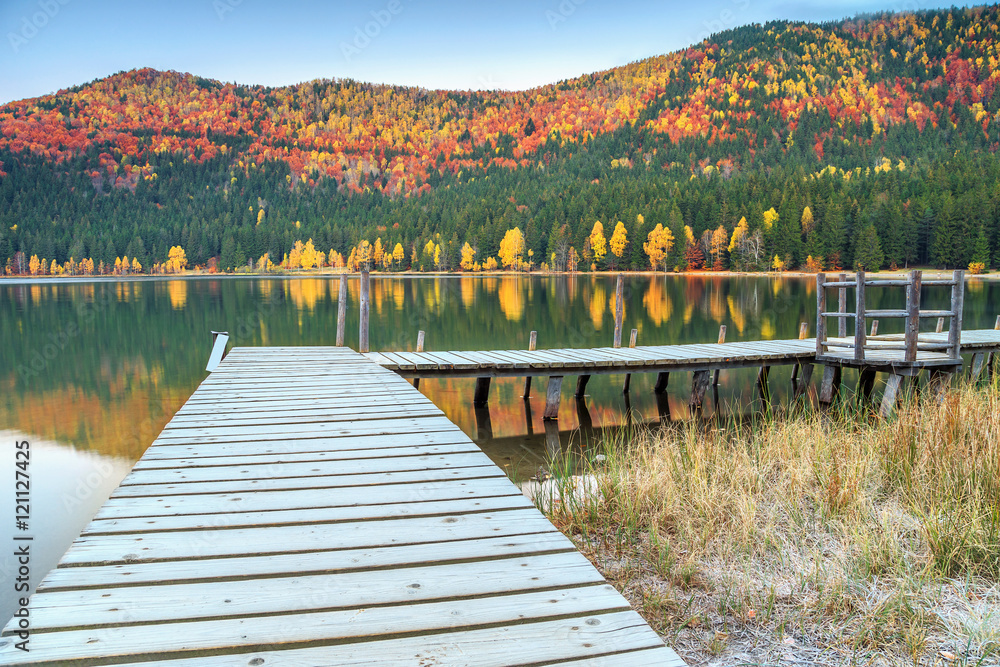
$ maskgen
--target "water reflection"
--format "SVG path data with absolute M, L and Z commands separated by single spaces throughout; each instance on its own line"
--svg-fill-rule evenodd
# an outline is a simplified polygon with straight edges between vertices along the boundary
M 129 459 L 104 456 L 93 452 L 81 452 L 61 444 L 43 440 L 21 432 L 2 430 L 0 434 L 4 455 L 12 462 L 15 442 L 27 440 L 30 444 L 31 508 L 28 531 L 18 531 L 18 537 L 30 536 L 31 569 L 29 584 L 32 592 L 47 572 L 56 565 L 61 556 L 128 472 L 134 462 Z M 5 592 L 12 592 L 18 566 L 13 550 L 5 548 L 0 557 L 0 584 Z M 0 479 L 0 508 L 6 518 L 14 515 L 14 474 Z M 0 595 L 0 619 L 7 621 L 16 610 L 14 594 Z M 14 523 L 5 521 L 0 529 L 0 538 L 5 546 L 13 543 Z

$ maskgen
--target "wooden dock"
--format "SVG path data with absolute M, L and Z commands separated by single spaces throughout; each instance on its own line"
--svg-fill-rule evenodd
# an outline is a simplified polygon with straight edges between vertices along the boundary
M 613 374 L 657 373 L 656 393 L 664 393 L 671 373 L 692 372 L 691 404 L 698 408 L 712 379 L 720 369 L 758 368 L 758 391 L 766 397 L 769 369 L 774 366 L 794 365 L 795 396 L 803 394 L 811 380 L 814 364 L 828 366 L 833 355 L 818 357 L 815 338 L 617 348 L 464 351 L 376 352 L 364 356 L 405 378 L 473 377 L 478 379 L 474 400 L 478 405 L 486 402 L 491 378 L 549 376 L 545 416 L 551 419 L 557 415 L 564 376 L 579 376 L 576 395 L 581 397 L 591 374 Z M 1000 350 L 1000 322 L 999 318 L 997 329 L 960 331 L 961 353 L 973 355 L 970 374 L 977 376 L 992 365 L 992 359 Z M 889 368 L 903 363 L 902 353 L 894 349 L 879 352 L 879 346 L 894 348 L 904 336 L 900 334 L 868 338 L 871 364 Z M 930 368 L 937 363 L 955 364 L 949 356 L 933 352 L 921 352 L 921 362 Z M 921 333 L 918 340 L 929 345 L 946 345 L 948 334 Z M 827 338 L 829 344 L 848 344 L 854 338 Z
M 15 649 L 17 624 L 9 622 L 0 639 L 0 663 L 8 665 L 140 665 L 161 667 L 275 665 L 578 665 L 677 666 L 684 665 L 579 552 L 442 412 L 398 375 L 343 347 L 305 348 L 235 348 L 191 396 L 30 599 L 30 653 Z

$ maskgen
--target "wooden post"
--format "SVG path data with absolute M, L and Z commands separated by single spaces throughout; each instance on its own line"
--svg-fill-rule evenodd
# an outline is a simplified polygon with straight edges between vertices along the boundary
M 951 357 L 956 360 L 961 358 L 961 337 L 964 302 L 964 270 L 955 270 L 953 274 L 953 279 L 955 283 L 952 288 L 951 305 L 952 314 L 949 331 L 949 340 Z
M 661 372 L 658 373 L 656 382 L 654 388 L 654 393 L 658 394 L 662 394 L 665 392 L 669 382 L 669 372 Z
M 562 454 L 558 424 L 551 420 L 545 422 L 544 425 L 546 452 L 547 457 L 551 460 L 555 460 Z
M 557 420 L 558 418 L 561 390 L 563 376 L 549 376 L 546 392 L 546 403 L 543 415 L 543 420 Z
M 831 404 L 836 394 L 838 394 L 841 382 L 842 370 L 841 366 L 830 365 L 824 366 L 824 372 L 820 388 L 819 401 L 823 404 Z
M 359 352 L 364 353 L 369 352 L 369 338 L 370 288 L 370 272 L 364 269 L 361 273 L 360 306 L 360 322 L 359 326 L 360 332 Z
M 942 333 L 943 331 L 944 324 L 945 318 L 941 317 L 942 318 L 938 318 L 936 326 L 935 333 Z
M 705 393 L 710 383 L 710 370 L 706 370 L 694 371 L 692 379 L 692 388 L 690 400 L 690 406 L 697 411 L 701 409 Z
M 865 304 L 865 270 L 860 270 L 857 274 L 855 326 L 855 343 L 854 357 L 855 361 L 863 361 L 865 357 L 866 332 L 865 327 L 866 323 L 865 314 L 866 309 Z M 842 321 L 847 318 L 841 318 Z
M 205 370 L 211 372 L 215 370 L 227 354 L 226 348 L 229 338 L 228 332 L 216 331 L 211 331 L 213 338 L 213 347 Z
M 808 389 L 814 369 L 814 364 L 809 363 L 802 365 L 801 374 L 795 387 L 794 399 L 796 399 L 805 394 Z
M 420 353 L 424 351 L 424 347 L 425 333 L 423 330 L 418 330 L 418 333 L 416 347 L 416 352 Z M 413 379 L 413 384 L 414 388 L 419 388 L 420 380 L 419 376 Z
M 973 383 L 977 382 L 985 366 L 986 354 L 982 352 L 974 353 L 969 372 L 969 381 Z
M 727 329 L 726 325 L 720 325 L 719 335 L 716 343 L 721 344 L 725 343 L 726 333 Z M 716 369 L 714 372 L 712 386 L 714 387 L 718 386 L 720 374 L 720 369 Z
M 910 273 L 910 279 L 907 288 L 906 301 L 907 315 L 904 332 L 904 362 L 913 363 L 917 359 L 920 319 L 919 314 L 921 297 L 922 271 L 915 270 Z
M 476 381 L 474 397 L 474 406 L 483 406 L 487 405 L 491 380 L 490 376 L 476 378 Z
M 838 313 L 846 313 L 847 299 L 847 287 L 840 287 L 838 290 Z M 838 320 L 838 336 L 842 338 L 847 336 L 847 317 L 840 317 Z M 841 273 L 839 276 L 839 282 L 843 283 L 847 281 L 848 277 L 846 273 Z
M 336 346 L 343 346 L 345 333 L 346 321 L 347 299 L 348 292 L 346 276 L 341 274 L 339 284 L 338 311 L 336 337 Z
M 880 408 L 880 413 L 883 418 L 889 417 L 895 409 L 901 396 L 900 390 L 902 385 L 903 377 L 894 373 L 890 373 L 887 379 Z
M 591 377 L 590 375 L 579 375 L 576 390 L 573 396 L 578 399 L 582 399 L 585 395 L 587 385 Z
M 871 326 L 871 330 L 869 336 L 874 337 L 878 335 L 879 320 L 873 320 Z
M 994 380 L 995 368 L 997 362 L 997 358 L 1000 354 L 1000 350 L 994 350 L 989 353 L 987 363 L 988 380 L 991 382 Z M 1000 316 L 998 316 L 995 325 L 995 330 L 1000 330 Z
M 770 366 L 762 366 L 759 371 L 757 381 L 757 388 L 760 397 L 764 403 L 770 403 L 770 395 L 768 382 Z
M 620 273 L 617 278 L 615 297 L 615 323 L 613 347 L 620 348 L 622 339 L 623 311 L 623 277 Z
M 826 290 L 825 286 L 826 278 L 826 274 L 820 273 L 816 276 L 817 286 L 817 324 L 816 347 L 816 355 L 821 357 L 824 353 L 824 343 L 827 335 L 826 318 L 822 315 L 826 310 Z
M 630 390 L 630 383 L 631 375 L 630 373 L 626 373 L 623 386 L 623 394 L 628 394 Z M 631 332 L 629 348 L 634 348 L 636 345 L 638 330 L 636 329 L 632 329 Z
M 801 371 L 802 373 L 802 364 L 796 363 L 793 367 L 791 382 L 794 390 L 798 385 L 798 378 Z M 805 340 L 808 336 L 808 324 L 805 322 L 801 322 L 799 330 L 799 340 Z
M 529 400 L 530 395 L 532 380 L 531 376 L 526 376 L 522 396 L 523 400 Z M 536 350 L 537 336 L 537 331 L 530 331 L 528 351 L 532 351 Z
M 585 432 L 589 432 L 593 431 L 593 421 L 585 400 L 581 399 L 576 399 L 576 406 L 578 418 L 578 422 L 580 430 Z
M 928 388 L 931 394 L 935 399 L 940 400 L 943 396 L 945 391 L 949 385 L 954 372 L 937 369 L 931 369 L 928 380 Z
M 477 406 L 473 408 L 477 427 L 477 434 L 476 441 L 485 441 L 492 440 L 494 436 L 490 412 L 488 406 Z
M 872 394 L 877 374 L 876 369 L 869 367 L 863 367 L 860 371 L 857 392 L 857 397 L 860 405 L 866 405 Z

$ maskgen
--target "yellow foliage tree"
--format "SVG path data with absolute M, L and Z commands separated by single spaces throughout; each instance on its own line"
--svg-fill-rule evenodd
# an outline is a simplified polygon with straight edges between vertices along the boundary
M 372 246 L 367 240 L 362 240 L 358 245 L 355 257 L 359 270 L 369 270 L 372 257 Z
M 304 269 L 310 269 L 317 265 L 317 255 L 313 241 L 310 237 L 299 254 L 299 265 Z M 295 246 L 299 246 L 298 242 Z
M 489 256 L 486 261 L 483 268 L 487 271 L 495 271 L 498 267 L 498 262 L 493 256 Z
M 785 266 L 785 262 L 777 255 L 775 255 L 772 262 L 772 266 L 775 270 L 780 271 L 784 270 Z
M 745 217 L 742 217 L 734 230 L 727 250 L 732 253 L 739 247 L 741 240 L 745 238 L 749 233 L 748 224 Z
M 518 270 L 520 267 L 524 250 L 524 237 L 518 226 L 513 229 L 507 231 L 500 244 L 499 257 L 504 267 Z
M 616 260 L 621 258 L 628 242 L 627 237 L 627 232 L 623 223 L 618 220 L 609 243 L 610 249 Z
M 803 232 L 807 234 L 811 232 L 814 226 L 814 216 L 809 206 L 805 206 L 801 219 L 801 224 Z
M 142 272 L 142 266 L 137 257 L 133 257 L 131 264 L 132 269 L 133 273 L 137 274 Z
M 392 253 L 392 257 L 395 262 L 400 265 L 405 256 L 405 252 L 401 243 L 397 243 L 394 248 Z
M 607 253 L 607 243 L 603 231 L 603 226 L 600 221 L 596 221 L 589 236 L 592 253 L 595 262 L 599 262 Z
M 468 271 L 473 269 L 475 265 L 475 256 L 477 251 L 466 241 L 461 250 L 461 254 L 460 267 L 464 270 Z
M 722 254 L 727 247 L 728 234 L 724 226 L 720 225 L 713 233 L 711 238 L 710 251 L 712 257 L 714 269 L 718 270 L 722 270 Z
M 37 255 L 31 255 L 29 262 L 29 270 L 31 275 L 38 275 L 40 268 L 40 261 Z
M 297 240 L 292 249 L 288 255 L 287 264 L 287 268 L 293 269 L 298 268 L 301 266 L 303 252 L 305 248 L 304 244 L 299 240 Z
M 778 221 L 780 216 L 773 207 L 772 207 L 763 213 L 763 220 L 764 228 L 769 231 L 773 226 L 774 223 Z
M 184 249 L 180 246 L 174 246 L 169 249 L 168 255 L 168 259 L 164 267 L 167 272 L 174 273 L 178 273 L 184 270 L 187 266 L 188 262 Z
M 383 263 L 384 254 L 384 250 L 382 242 L 380 237 L 378 237 L 374 245 L 372 258 L 375 265 L 378 266 Z
M 257 215 L 257 220 L 256 224 L 259 225 L 262 223 L 265 217 L 265 210 L 261 207 Z
M 643 244 L 643 248 L 649 258 L 653 270 L 656 270 L 658 266 L 662 266 L 666 271 L 665 260 L 667 255 L 672 248 L 674 241 L 674 237 L 669 229 L 658 223 L 647 235 L 647 241 Z

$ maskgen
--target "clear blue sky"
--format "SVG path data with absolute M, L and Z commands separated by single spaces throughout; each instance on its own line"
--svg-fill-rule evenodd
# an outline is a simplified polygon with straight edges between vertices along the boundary
M 675 2 L 644 0 L 427 0 L 286 0 L 281 3 L 249 0 L 0 0 L 0 103 L 45 94 L 124 70 L 143 67 L 189 72 L 214 79 L 279 86 L 320 78 L 350 77 L 358 80 L 454 89 L 497 88 L 524 89 L 607 68 L 685 47 L 720 29 L 775 19 L 822 21 L 878 10 L 914 10 L 953 5 L 932 0 L 844 0 L 837 2 L 762 0 L 710 0 Z

